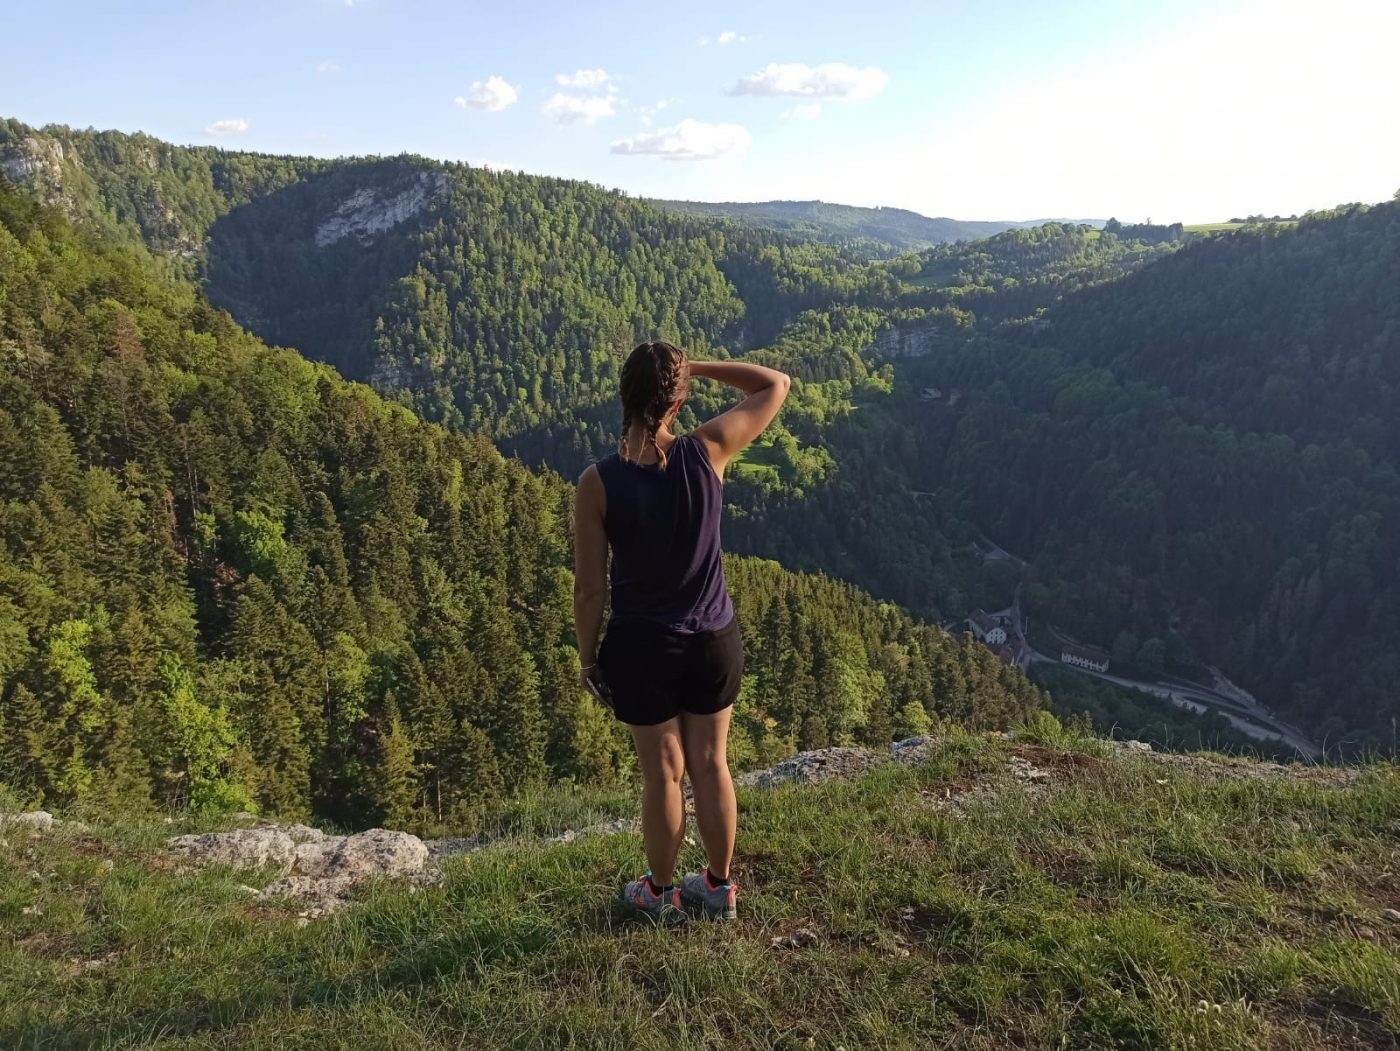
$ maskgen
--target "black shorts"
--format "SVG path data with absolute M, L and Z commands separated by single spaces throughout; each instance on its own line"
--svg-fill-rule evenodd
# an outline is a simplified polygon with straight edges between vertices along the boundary
M 644 726 L 660 724 L 683 712 L 694 714 L 715 714 L 734 704 L 740 688 L 744 667 L 743 641 L 736 617 L 723 627 L 713 631 L 687 634 L 675 632 L 658 623 L 619 623 L 610 625 L 597 656 L 598 670 L 610 691 L 614 714 L 625 724 Z

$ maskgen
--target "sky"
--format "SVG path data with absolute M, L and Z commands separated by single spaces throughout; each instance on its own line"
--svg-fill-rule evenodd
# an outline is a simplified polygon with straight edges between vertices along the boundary
M 1389 199 L 1400 186 L 1400 5 L 1396 0 L 776 0 L 708 3 L 500 3 L 430 0 L 1 0 L 0 114 L 29 123 L 145 132 L 176 143 L 323 156 L 410 153 L 587 180 L 639 196 L 719 201 L 815 199 L 972 219 L 1093 218 L 1201 222 Z

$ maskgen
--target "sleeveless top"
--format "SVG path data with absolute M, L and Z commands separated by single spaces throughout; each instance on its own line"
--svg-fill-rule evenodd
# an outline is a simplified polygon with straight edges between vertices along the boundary
M 677 633 L 690 634 L 716 630 L 729 624 L 734 614 L 724 574 L 720 550 L 720 521 L 723 495 L 721 481 L 711 465 L 704 443 L 690 435 L 677 436 L 667 452 L 667 468 L 630 462 L 614 453 L 596 463 L 606 493 L 605 530 L 613 555 L 610 576 L 612 610 L 608 624 L 632 622 L 658 623 Z

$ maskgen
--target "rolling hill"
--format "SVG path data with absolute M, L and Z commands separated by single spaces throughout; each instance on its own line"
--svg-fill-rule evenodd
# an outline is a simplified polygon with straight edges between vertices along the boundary
M 887 207 L 867 208 L 816 201 L 716 202 L 658 200 L 652 202 L 669 211 L 710 220 L 773 230 L 793 237 L 848 246 L 878 256 L 890 256 L 948 242 L 980 239 L 1008 229 L 1030 228 L 1051 220 L 1015 221 L 975 221 L 926 216 L 904 209 Z M 1102 226 L 1104 220 L 1077 220 L 1085 225 Z

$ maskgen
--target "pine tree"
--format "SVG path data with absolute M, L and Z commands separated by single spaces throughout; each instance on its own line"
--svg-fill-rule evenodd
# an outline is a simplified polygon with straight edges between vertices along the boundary
M 404 728 L 396 706 L 391 703 L 381 744 L 380 771 L 378 779 L 378 802 L 387 826 L 399 829 L 415 828 L 422 816 L 421 790 L 413 740 Z
M 0 781 L 21 789 L 40 793 L 53 788 L 56 773 L 55 756 L 48 751 L 45 729 L 46 716 L 38 699 L 23 683 L 17 683 L 11 689 L 3 711 L 3 732 L 0 736 Z

